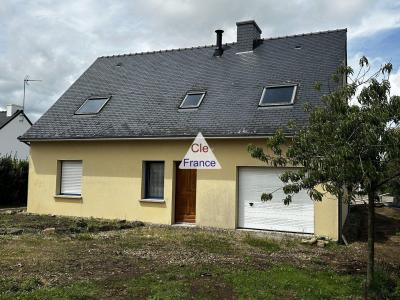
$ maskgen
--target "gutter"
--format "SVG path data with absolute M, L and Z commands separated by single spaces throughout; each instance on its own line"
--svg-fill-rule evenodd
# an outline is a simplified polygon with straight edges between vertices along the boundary
M 192 140 L 197 136 L 195 135 L 191 136 L 153 136 L 131 137 L 115 137 L 83 138 L 85 137 L 79 138 L 56 138 L 32 139 L 20 137 L 18 139 L 22 142 L 46 142 L 69 141 L 118 141 L 141 140 Z M 210 139 L 253 139 L 270 138 L 275 134 L 270 134 L 266 135 L 261 135 L 229 136 L 205 136 L 205 138 Z M 285 137 L 289 138 L 293 137 L 293 135 L 286 135 Z
M 19 137 L 17 138 L 23 143 L 30 147 L 30 142 L 20 140 Z

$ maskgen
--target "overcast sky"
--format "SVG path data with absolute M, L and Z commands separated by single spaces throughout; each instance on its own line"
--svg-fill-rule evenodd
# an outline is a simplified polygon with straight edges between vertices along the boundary
M 262 29 L 264 38 L 342 28 L 348 28 L 348 56 L 349 64 L 355 64 L 361 55 L 367 55 L 376 66 L 386 61 L 391 61 L 395 65 L 391 81 L 395 93 L 400 94 L 400 0 L 384 0 L 380 1 L 368 0 L 299 0 L 287 1 L 249 0 L 245 1 L 235 0 L 159 0 L 111 1 L 103 0 L 55 1 L 36 1 L 0 0 L 0 109 L 9 103 L 22 104 L 23 80 L 26 75 L 44 81 L 32 83 L 27 89 L 26 112 L 33 121 L 37 120 L 90 65 L 99 56 L 203 45 L 215 43 L 215 29 L 225 29 L 224 42 L 236 41 L 236 21 L 254 19 Z

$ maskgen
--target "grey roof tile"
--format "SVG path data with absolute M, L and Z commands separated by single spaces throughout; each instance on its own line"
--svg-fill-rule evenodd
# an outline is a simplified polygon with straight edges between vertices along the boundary
M 4 124 L 6 124 L 9 120 L 12 117 L 7 117 L 6 111 L 0 111 L 0 128 L 2 128 Z
M 307 122 L 307 114 L 303 111 L 306 101 L 319 106 L 321 94 L 329 92 L 328 81 L 339 65 L 346 60 L 346 29 L 280 38 L 263 39 L 261 44 L 251 53 L 236 54 L 235 43 L 225 44 L 225 50 L 222 57 L 213 57 L 214 46 L 199 47 L 106 57 L 99 57 L 88 69 L 34 125 L 22 136 L 24 140 L 106 138 L 177 137 L 194 136 L 200 131 L 206 136 L 246 136 L 271 134 L 281 127 L 288 133 L 287 123 L 292 119 L 303 125 Z M 259 109 L 258 105 L 264 85 L 288 83 L 299 84 L 295 102 L 292 106 Z M 89 96 L 112 95 L 111 99 L 99 114 L 91 116 L 74 115 L 74 113 Z M 180 111 L 178 107 L 188 90 L 206 89 L 207 93 L 200 107 L 192 111 Z M 322 89 L 319 93 L 313 88 L 316 81 L 322 82 Z M 301 45 L 301 49 L 295 49 L 296 45 Z

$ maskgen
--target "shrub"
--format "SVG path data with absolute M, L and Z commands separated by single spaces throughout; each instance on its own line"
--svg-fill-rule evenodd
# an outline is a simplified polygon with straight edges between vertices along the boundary
M 19 160 L 8 155 L 6 156 L 0 157 L 0 206 L 26 205 L 27 197 L 28 175 L 28 171 L 29 165 L 27 160 Z

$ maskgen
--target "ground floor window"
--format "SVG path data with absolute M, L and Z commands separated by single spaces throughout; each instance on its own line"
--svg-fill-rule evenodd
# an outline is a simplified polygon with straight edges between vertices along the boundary
M 58 193 L 62 195 L 66 195 L 81 196 L 82 169 L 82 161 L 74 160 L 75 161 L 69 160 L 59 161 L 59 183 L 58 181 L 59 186 Z
M 145 171 L 144 174 L 144 182 L 145 190 L 144 197 L 147 199 L 163 199 L 164 195 L 164 162 L 158 161 L 146 161 L 144 164 Z

